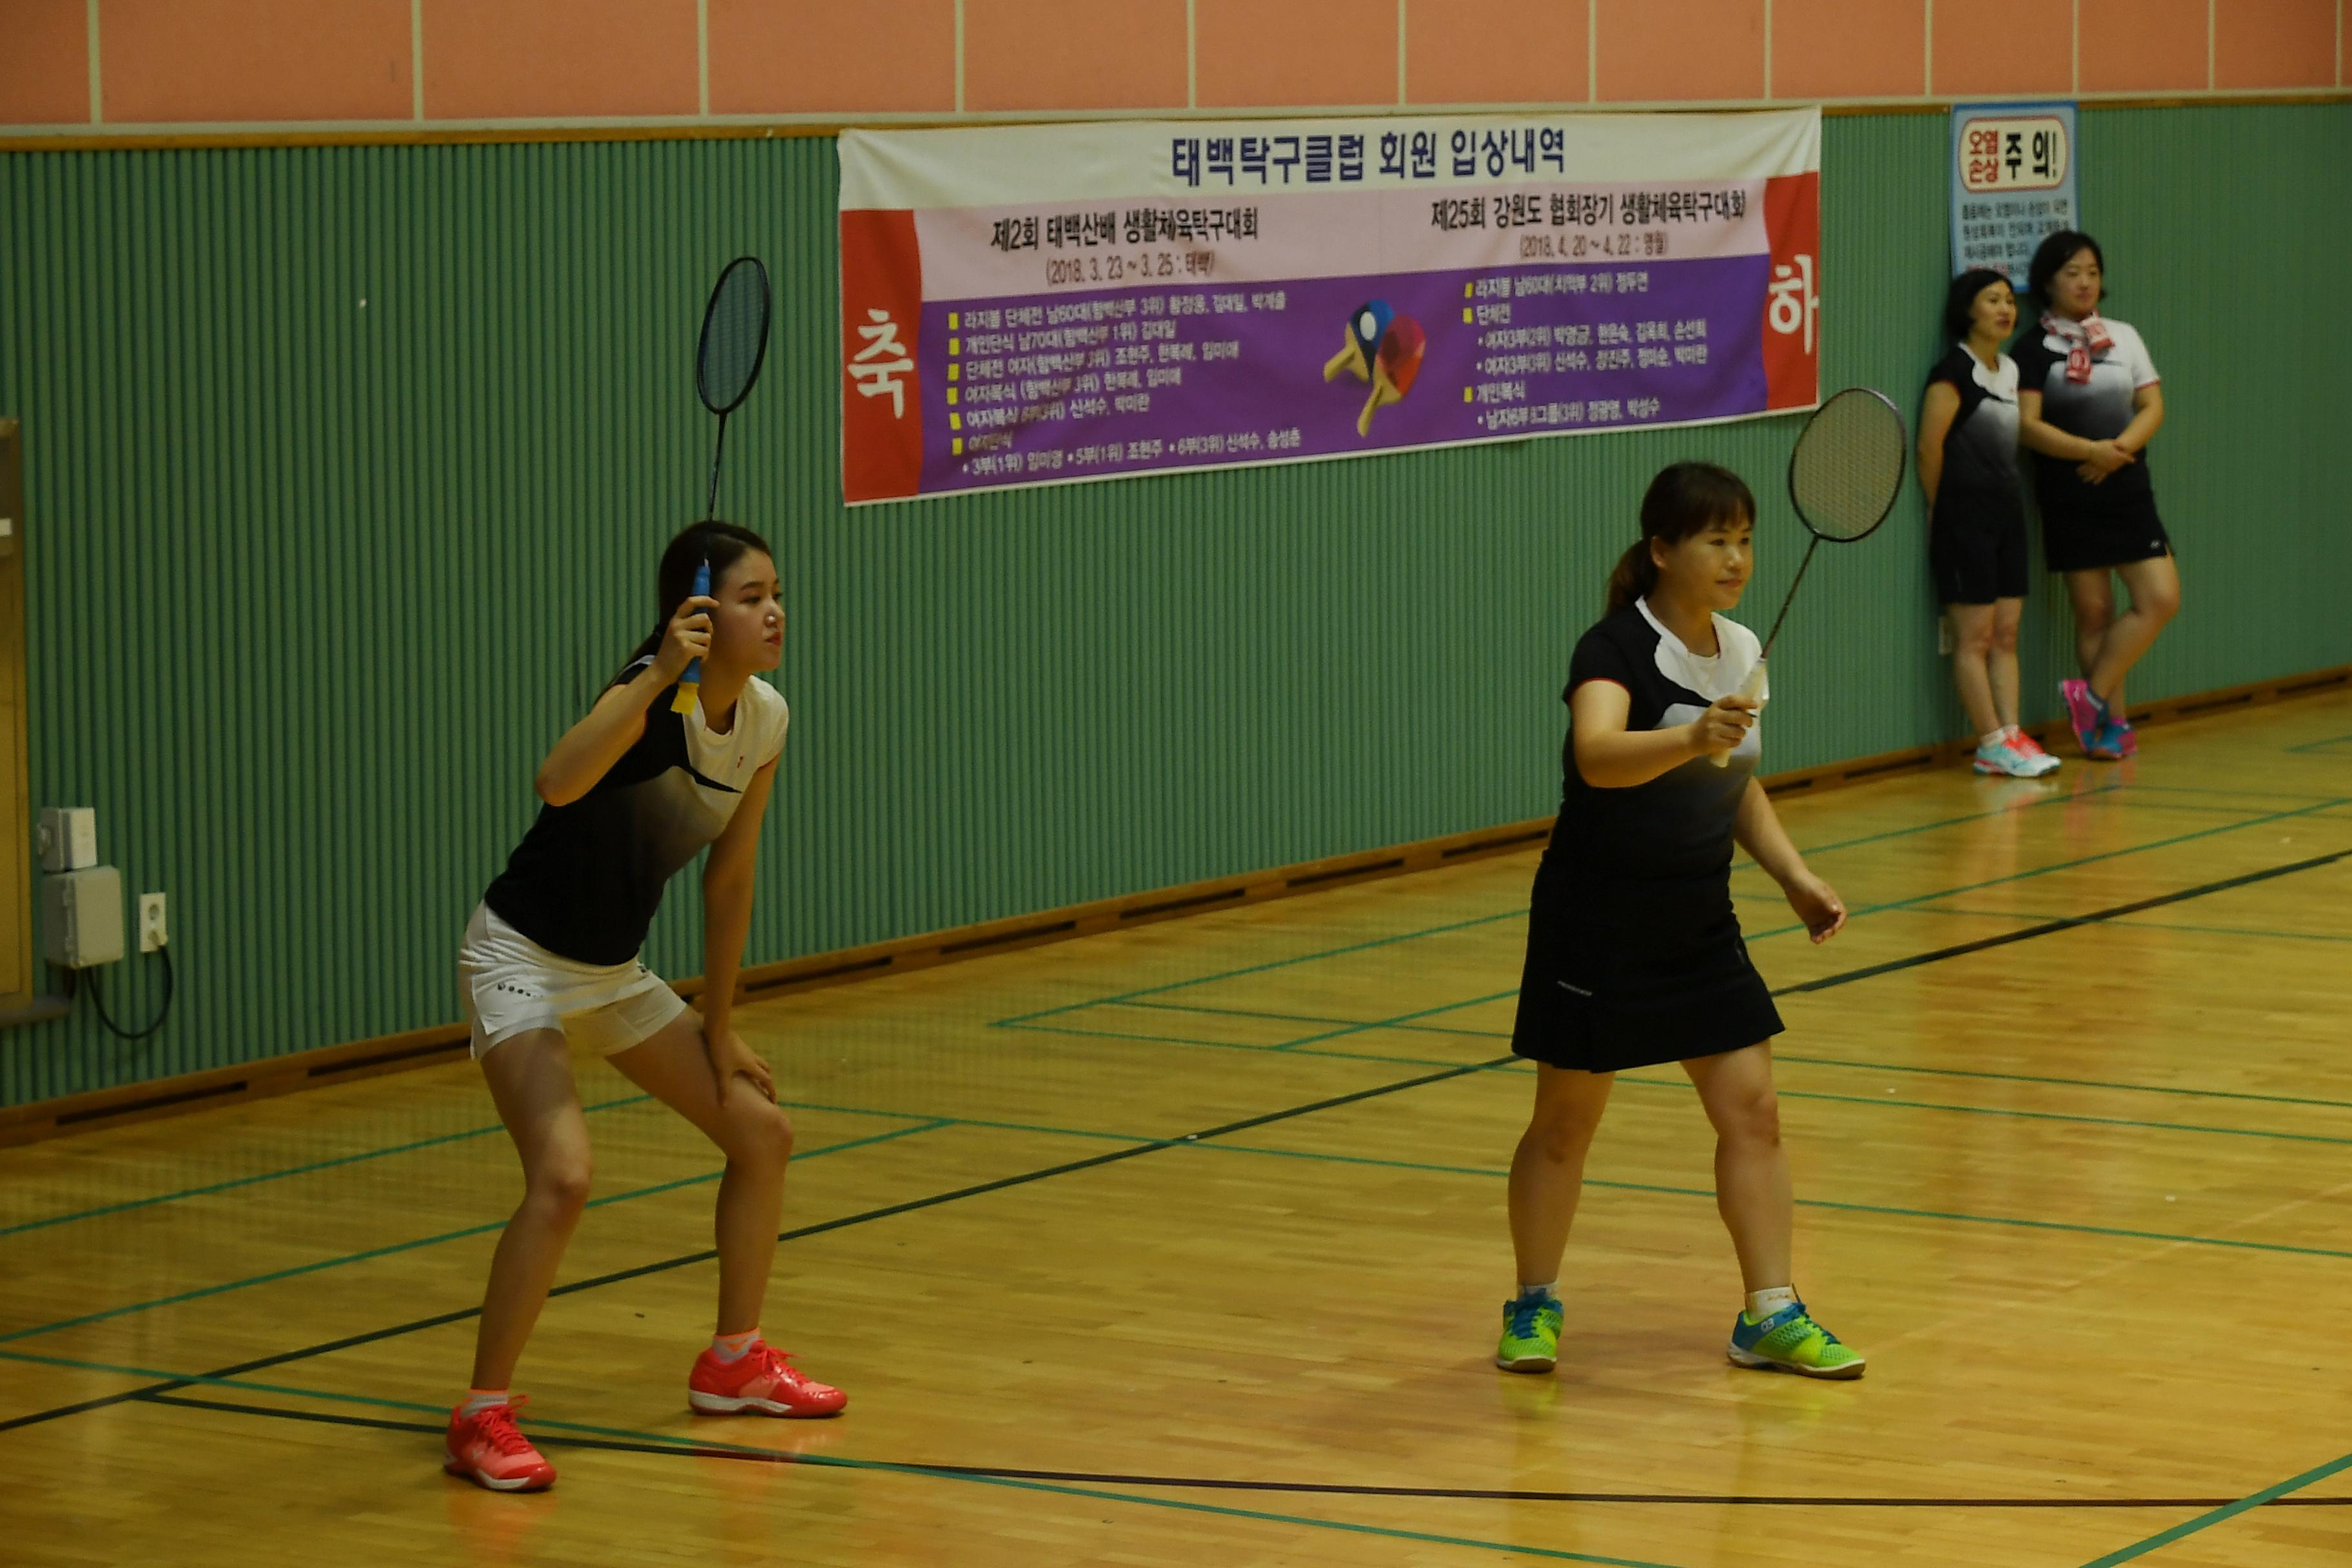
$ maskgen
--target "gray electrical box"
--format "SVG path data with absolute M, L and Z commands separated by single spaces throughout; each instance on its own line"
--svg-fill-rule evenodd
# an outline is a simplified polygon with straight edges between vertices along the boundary
M 121 961 L 125 957 L 125 924 L 121 878 L 118 868 L 99 867 L 47 876 L 43 879 L 45 957 L 51 964 L 78 970 Z
M 96 867 L 99 861 L 95 812 L 91 807 L 74 808 L 43 808 L 38 816 L 37 840 L 42 869 L 50 872 L 74 871 Z

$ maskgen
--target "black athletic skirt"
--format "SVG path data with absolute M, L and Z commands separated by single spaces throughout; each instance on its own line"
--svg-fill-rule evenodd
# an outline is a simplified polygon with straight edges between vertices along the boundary
M 2027 596 L 2030 585 L 2028 533 L 2021 499 L 2013 488 L 2005 494 L 1987 495 L 1954 490 L 1939 495 L 1930 519 L 1929 562 L 1941 605 L 1988 605 L 2001 598 Z
M 1513 1047 L 1514 1054 L 1560 1068 L 1604 1073 L 1719 1054 L 1763 1042 L 1784 1029 L 1768 988 L 1749 960 L 1729 895 L 1727 872 L 1687 879 L 1603 881 L 1580 879 L 1548 859 L 1538 874 Z
M 2042 497 L 2045 562 L 2051 573 L 2063 573 L 2119 566 L 2173 553 L 2168 533 L 2159 517 L 2152 489 L 2142 487 L 2121 497 L 2121 504 L 2085 505 L 2072 498 L 2045 494 Z

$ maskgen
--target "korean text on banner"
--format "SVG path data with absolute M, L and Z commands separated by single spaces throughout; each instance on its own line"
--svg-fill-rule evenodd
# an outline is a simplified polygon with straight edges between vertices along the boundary
M 1212 467 L 1328 458 L 1456 444 L 1754 417 L 1817 404 L 1821 306 L 1818 110 L 1748 113 L 1108 123 L 843 134 L 839 141 L 844 491 L 851 503 Z
M 2081 227 L 2076 195 L 2075 106 L 2070 102 L 1963 104 L 1953 110 L 1951 144 L 1951 264 L 1953 276 L 1975 268 L 2003 272 L 2022 293 L 2033 253 L 2042 238 L 2056 230 Z

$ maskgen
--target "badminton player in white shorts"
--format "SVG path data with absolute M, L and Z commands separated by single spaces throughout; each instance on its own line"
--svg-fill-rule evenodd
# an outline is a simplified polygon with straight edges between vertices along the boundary
M 471 1385 L 448 1425 L 446 1469 L 494 1490 L 543 1490 L 555 1470 L 516 1427 L 509 1383 L 590 1191 L 591 1150 L 567 1047 L 585 1046 L 705 1133 L 727 1157 L 716 1203 L 719 1294 L 715 1337 L 689 1372 L 688 1403 L 698 1413 L 824 1417 L 843 1409 L 845 1395 L 801 1373 L 762 1340 L 758 1325 L 777 1238 L 792 1126 L 775 1101 L 772 1070 L 732 1029 L 730 1009 L 751 912 L 757 845 L 789 717 L 786 702 L 760 675 L 779 666 L 784 619 L 772 553 L 757 534 L 724 522 L 698 522 L 670 542 L 659 566 L 659 622 L 588 712 L 558 741 L 537 773 L 541 813 L 470 920 L 458 956 L 474 1056 L 522 1162 L 526 1192 L 497 1246 L 479 1324 Z M 703 890 L 705 975 L 698 1018 L 637 956 L 667 881 L 708 846 Z M 675 712 L 679 680 L 693 658 L 702 659 L 698 702 Z M 711 568 L 709 596 L 691 593 L 698 565 Z

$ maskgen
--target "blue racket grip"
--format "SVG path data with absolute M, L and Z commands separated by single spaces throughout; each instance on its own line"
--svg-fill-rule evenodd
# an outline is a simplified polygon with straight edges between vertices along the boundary
M 683 714 L 692 710 L 698 702 L 701 661 L 698 657 L 691 660 L 679 682 L 673 704 L 673 711 Z M 698 566 L 691 590 L 692 596 L 707 597 L 710 591 L 710 569 L 707 559 Z

